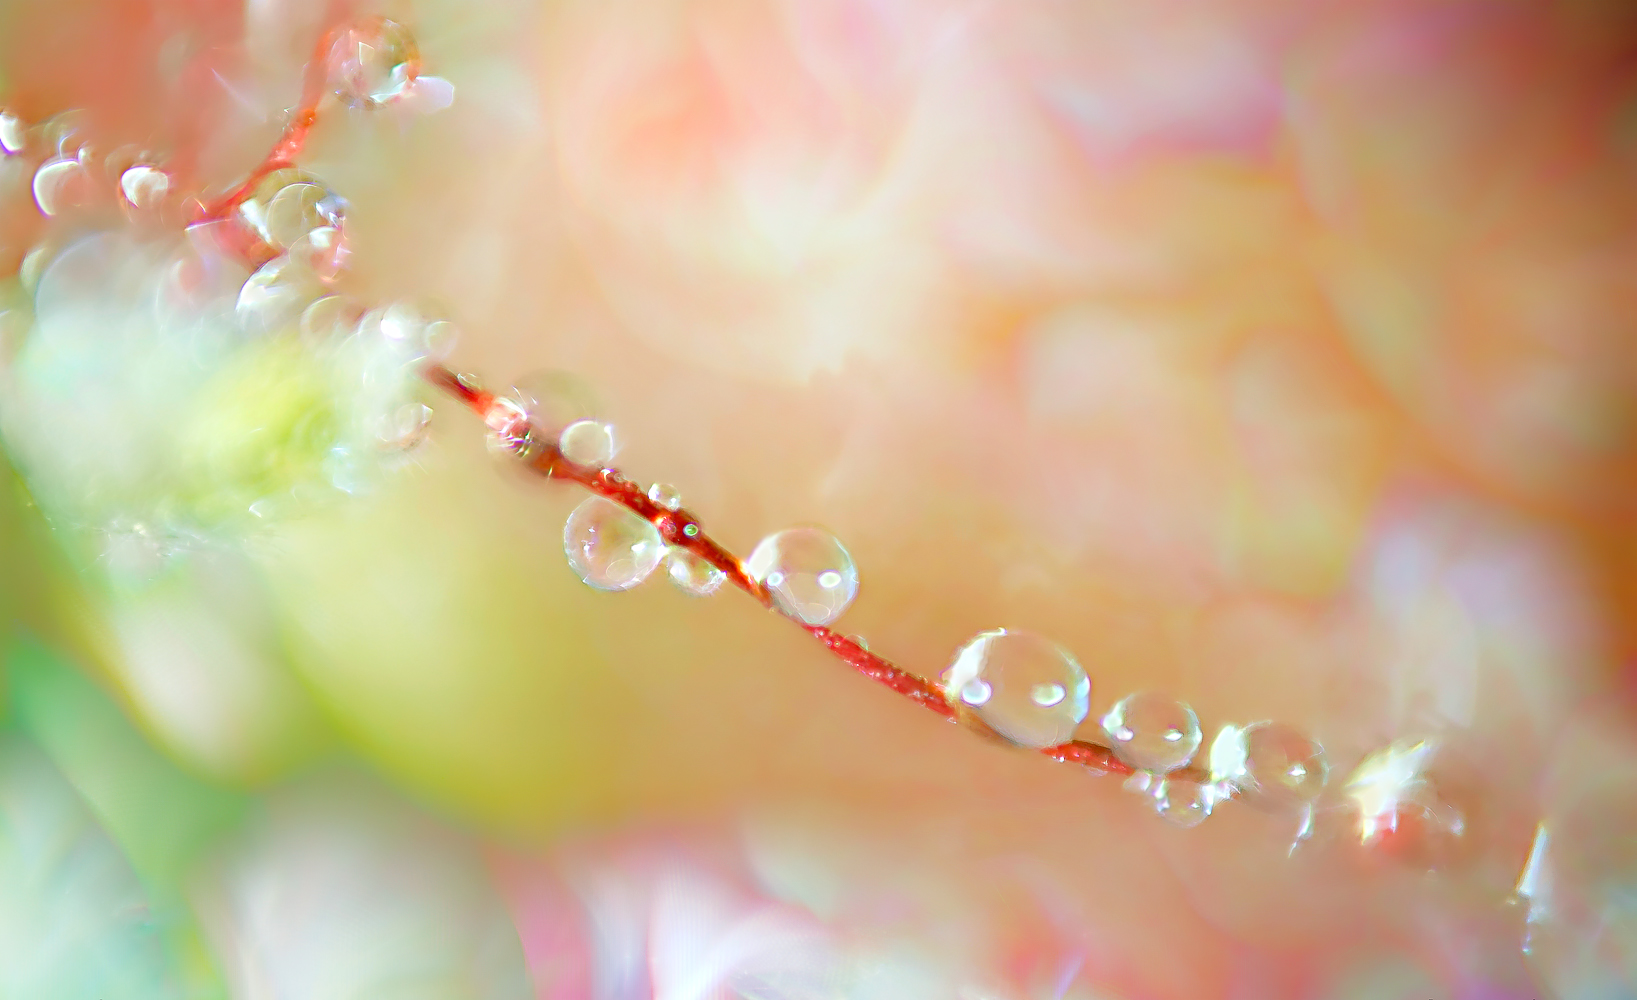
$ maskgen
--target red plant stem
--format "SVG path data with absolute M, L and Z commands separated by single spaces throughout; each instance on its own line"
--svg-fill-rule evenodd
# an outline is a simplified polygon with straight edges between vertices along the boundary
M 768 609 L 775 605 L 767 588 L 747 572 L 740 560 L 705 532 L 696 517 L 687 510 L 672 510 L 652 500 L 640 486 L 615 469 L 579 463 L 567 459 L 552 441 L 531 441 L 521 446 L 530 469 L 543 476 L 570 481 L 622 506 L 655 525 L 665 542 L 693 553 L 725 573 L 728 579 Z M 801 627 L 860 674 L 950 721 L 960 721 L 962 713 L 950 705 L 938 686 L 895 665 L 864 647 L 861 643 L 826 626 L 801 623 Z M 488 424 L 500 402 L 496 396 L 441 365 L 431 364 L 423 372 L 427 382 L 455 398 Z M 1135 771 L 1105 746 L 1078 740 L 1040 750 L 1054 760 L 1077 764 L 1093 772 L 1129 775 Z M 1202 782 L 1209 776 L 1197 768 L 1185 768 L 1173 775 Z
M 229 193 L 202 207 L 194 222 L 200 222 L 225 218 L 251 195 L 257 185 L 272 172 L 291 166 L 302 151 L 319 116 L 319 109 L 327 93 L 330 51 L 346 26 L 338 25 L 325 32 L 316 44 L 313 57 L 307 64 L 300 104 L 293 113 L 280 138 L 243 183 Z
M 725 574 L 727 579 L 767 609 L 775 606 L 769 590 L 747 572 L 739 558 L 708 535 L 691 512 L 670 509 L 650 499 L 644 490 L 615 469 L 573 462 L 563 455 L 554 441 L 530 441 L 527 452 L 529 468 L 543 476 L 571 481 L 620 505 L 654 524 L 667 544 L 687 550 Z M 261 163 L 237 189 L 203 207 L 194 222 L 224 219 L 251 194 L 257 184 L 274 171 L 291 166 L 304 147 L 326 94 L 328 55 L 344 27 L 334 27 L 321 36 L 307 69 L 302 101 L 282 135 Z M 948 720 L 961 722 L 966 714 L 951 706 L 938 686 L 894 664 L 827 626 L 801 623 L 801 627 L 860 674 Z M 424 379 L 488 422 L 498 397 L 442 365 L 431 364 L 422 371 Z M 1039 751 L 1054 760 L 1077 764 L 1096 773 L 1132 774 L 1133 770 L 1106 747 L 1078 740 Z M 1191 767 L 1175 773 L 1202 782 L 1208 776 Z

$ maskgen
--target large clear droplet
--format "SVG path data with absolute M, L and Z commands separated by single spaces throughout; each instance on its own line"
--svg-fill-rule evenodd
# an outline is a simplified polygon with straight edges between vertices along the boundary
M 417 305 L 406 302 L 397 302 L 380 311 L 375 316 L 381 336 L 395 347 L 402 356 L 411 359 L 446 360 L 458 342 L 459 332 L 454 324 Z M 520 406 L 524 401 L 512 397 Z
M 668 554 L 668 576 L 679 589 L 692 596 L 708 596 L 718 591 L 727 578 L 725 573 L 699 556 L 681 547 L 673 547 Z
M 765 537 L 754 550 L 744 566 L 750 576 L 767 587 L 776 608 L 784 614 L 810 625 L 828 625 L 840 617 L 855 599 L 858 588 L 858 574 L 850 553 L 831 533 L 817 527 L 798 527 L 784 530 Z
M 120 190 L 128 204 L 137 209 L 148 210 L 158 207 L 164 200 L 171 188 L 171 177 L 163 170 L 152 165 L 140 164 L 124 170 L 119 179 Z
M 1065 649 L 1049 640 L 1028 632 L 999 629 L 980 633 L 962 647 L 942 677 L 946 698 L 953 704 L 964 705 L 996 733 L 1021 746 L 1038 749 L 1068 742 L 1089 711 L 1090 681 L 1082 667 Z
M 53 216 L 87 203 L 91 195 L 91 184 L 89 176 L 83 165 L 77 159 L 67 158 L 49 160 L 38 168 L 33 176 L 32 191 L 37 205 L 41 213 L 47 216 Z
M 1295 728 L 1276 722 L 1259 722 L 1246 727 L 1224 726 L 1212 743 L 1208 760 L 1213 780 L 1230 785 L 1250 802 L 1279 809 L 1304 806 L 1316 799 L 1325 786 L 1329 768 L 1322 747 Z
M 563 456 L 573 463 L 603 467 L 611 461 L 616 451 L 616 444 L 612 425 L 589 419 L 575 421 L 564 428 L 559 437 L 558 447 Z
M 1212 785 L 1189 777 L 1168 774 L 1157 779 L 1151 793 L 1153 803 L 1159 816 L 1169 824 L 1181 828 L 1191 828 L 1200 825 L 1210 814 L 1214 806 L 1216 790 Z
M 251 275 L 241 288 L 235 308 L 243 328 L 255 332 L 269 332 L 299 325 L 300 317 L 310 305 L 325 294 L 326 289 L 310 272 L 286 258 L 280 257 L 268 262 Z
M 325 209 L 334 202 L 328 191 L 320 184 L 303 182 L 286 185 L 268 203 L 263 225 L 268 242 L 281 249 L 288 248 L 315 229 L 332 226 L 335 217 Z
M 1163 694 L 1152 692 L 1140 692 L 1122 699 L 1102 718 L 1102 727 L 1111 740 L 1112 749 L 1124 761 L 1137 769 L 1162 773 L 1184 766 L 1191 759 L 1201 743 L 1202 735 L 1196 714 L 1188 704 Z
M 316 229 L 340 227 L 344 214 L 344 202 L 315 177 L 297 168 L 283 168 L 271 172 L 257 181 L 246 198 L 238 206 L 239 213 L 264 241 L 280 252 L 291 248 Z
M 328 55 L 329 82 L 336 95 L 351 107 L 372 108 L 392 102 L 405 93 L 419 73 L 419 56 L 413 35 L 403 24 L 381 17 L 372 17 L 339 33 Z
M 600 590 L 623 591 L 639 585 L 653 573 L 667 553 L 667 548 L 654 525 L 614 502 L 602 497 L 590 497 L 572 512 L 565 527 L 564 546 L 571 568 L 587 584 Z
M 26 122 L 19 116 L 9 111 L 0 110 L 0 155 L 15 155 L 20 153 L 26 148 L 28 127 Z

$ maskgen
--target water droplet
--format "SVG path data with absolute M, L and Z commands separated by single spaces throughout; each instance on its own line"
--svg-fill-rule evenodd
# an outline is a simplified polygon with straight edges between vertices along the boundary
M 533 430 L 526 411 L 520 402 L 506 397 L 495 397 L 484 417 L 487 433 L 487 444 L 492 453 L 525 458 L 533 449 Z
M 381 17 L 371 17 L 339 33 L 328 54 L 329 81 L 336 95 L 350 107 L 373 108 L 392 102 L 403 94 L 419 74 L 419 56 L 413 35 L 403 24 Z
M 296 326 L 306 309 L 327 291 L 310 272 L 281 256 L 262 266 L 241 287 L 235 310 L 242 326 L 247 330 L 258 332 L 272 332 L 287 326 Z
M 1321 746 L 1292 727 L 1274 722 L 1260 722 L 1246 727 L 1224 726 L 1212 743 L 1209 759 L 1213 779 L 1231 785 L 1253 803 L 1280 808 L 1299 807 L 1316 799 L 1327 781 L 1328 765 Z
M 768 588 L 776 608 L 782 613 L 810 625 L 827 625 L 839 618 L 854 601 L 858 588 L 858 575 L 852 557 L 831 533 L 815 527 L 796 527 L 768 535 L 758 544 L 745 564 L 746 572 Z
M 407 358 L 416 360 L 429 359 L 440 361 L 447 359 L 458 341 L 459 331 L 453 323 L 435 316 L 417 305 L 406 302 L 396 302 L 378 313 L 378 326 L 381 336 L 396 347 Z M 525 401 L 514 396 L 513 400 L 526 409 Z
M 41 213 L 47 216 L 55 216 L 69 209 L 83 205 L 89 200 L 91 187 L 89 177 L 84 167 L 77 159 L 60 158 L 46 161 L 35 172 L 32 184 L 32 190 L 35 201 Z
M 572 512 L 565 527 L 564 546 L 571 568 L 587 584 L 600 590 L 623 591 L 636 586 L 648 578 L 667 554 L 667 548 L 652 524 L 618 504 L 603 497 L 590 497 Z
M 428 435 L 432 416 L 432 409 L 421 402 L 407 402 L 396 407 L 382 416 L 377 423 L 376 436 L 383 448 L 390 451 L 403 451 L 411 449 L 425 441 Z
M 575 463 L 601 467 L 611 461 L 616 451 L 613 429 L 610 425 L 591 419 L 582 419 L 565 426 L 559 437 L 558 448 L 565 458 Z
M 707 596 L 715 593 L 727 579 L 725 573 L 698 555 L 680 547 L 671 547 L 668 556 L 668 574 L 672 582 L 680 589 L 693 596 Z
M 339 226 L 342 216 L 342 201 L 314 176 L 297 168 L 287 167 L 274 170 L 257 180 L 237 207 L 238 213 L 263 241 L 280 251 L 286 250 L 316 228 Z
M 1102 720 L 1102 726 L 1111 738 L 1113 751 L 1125 762 L 1138 769 L 1162 773 L 1184 766 L 1199 748 L 1202 737 L 1197 717 L 1188 704 L 1159 693 L 1143 692 L 1130 695 L 1116 704 Z
M 1033 633 L 1000 629 L 980 633 L 962 647 L 943 676 L 945 696 L 974 708 L 979 719 L 1001 736 L 1023 747 L 1040 748 L 1066 743 L 1088 712 L 1090 681 L 1080 664 L 1062 647 Z M 980 690 L 984 695 L 975 702 L 969 695 Z
M 304 181 L 285 185 L 268 201 L 260 229 L 268 243 L 280 249 L 287 249 L 317 228 L 334 228 L 339 215 L 335 200 L 327 189 L 315 182 Z
M 656 483 L 649 488 L 647 495 L 650 500 L 667 510 L 676 511 L 680 509 L 682 505 L 681 494 L 677 488 L 668 484 Z
M 343 230 L 337 227 L 321 226 L 313 229 L 292 243 L 285 255 L 304 267 L 325 284 L 334 284 L 345 271 L 351 252 Z
M 137 209 L 147 210 L 158 207 L 169 193 L 171 186 L 170 176 L 160 168 L 140 163 L 127 169 L 119 177 L 120 189 L 128 204 Z
M 26 148 L 28 128 L 26 122 L 19 116 L 9 111 L 0 111 L 0 153 L 7 155 L 19 154 Z
M 1149 792 L 1158 815 L 1169 824 L 1181 828 L 1192 828 L 1201 824 L 1210 814 L 1214 806 L 1216 791 L 1212 785 L 1191 778 L 1174 775 L 1167 775 L 1157 779 Z

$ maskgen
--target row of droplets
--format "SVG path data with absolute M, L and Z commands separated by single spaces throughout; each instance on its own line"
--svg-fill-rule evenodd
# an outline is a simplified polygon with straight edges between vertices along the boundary
M 364 312 L 329 290 L 346 265 L 345 202 L 316 179 L 290 166 L 260 176 L 234 207 L 243 224 L 274 254 L 240 288 L 236 311 L 245 326 L 269 330 L 293 324 L 310 337 L 341 330 L 380 332 L 372 339 L 400 349 L 385 352 L 384 376 L 366 377 L 366 383 L 385 387 L 386 406 L 375 405 L 383 443 L 402 448 L 423 439 L 430 411 L 400 394 L 401 373 L 416 362 L 442 360 L 453 343 L 453 326 L 403 306 Z M 1098 720 L 1102 738 L 1133 773 L 1126 786 L 1145 795 L 1160 815 L 1178 826 L 1196 826 L 1223 800 L 1239 796 L 1271 808 L 1307 813 L 1326 786 L 1330 768 L 1320 744 L 1291 726 L 1275 722 L 1223 726 L 1208 749 L 1208 768 L 1190 767 L 1204 740 L 1197 715 L 1187 703 L 1152 691 L 1125 696 Z M 1090 713 L 1091 679 L 1067 649 L 1028 631 L 997 629 L 980 633 L 962 646 L 940 678 L 943 697 L 953 709 L 1017 746 L 1042 750 L 1069 744 Z M 572 512 L 564 527 L 564 548 L 570 567 L 583 582 L 602 591 L 630 591 L 664 567 L 673 584 L 693 597 L 714 594 L 728 578 L 724 570 L 682 544 L 667 541 L 657 524 L 610 498 L 592 495 Z M 742 567 L 777 610 L 804 625 L 828 627 L 854 602 L 860 584 L 856 565 L 842 542 L 821 528 L 802 525 L 762 538 Z M 563 459 L 581 466 L 604 469 L 618 451 L 614 428 L 594 416 L 572 377 L 554 373 L 546 381 L 494 399 L 484 415 L 492 450 L 531 459 L 545 439 Z M 448 102 L 448 84 L 421 75 L 413 37 L 398 23 L 375 17 L 337 32 L 325 55 L 328 87 L 344 104 L 373 109 L 416 99 L 432 108 Z M 43 141 L 55 147 L 36 169 L 33 193 L 48 217 L 89 197 L 84 181 L 93 157 L 62 121 L 30 130 L 15 116 L 0 111 L 0 151 L 15 155 Z M 1368 812 L 1360 826 L 1367 832 L 1427 787 L 1422 775 L 1431 743 L 1396 744 L 1366 759 L 1348 782 L 1349 795 Z M 128 209 L 157 212 L 176 196 L 173 179 L 148 157 L 126 153 L 106 158 Z M 673 486 L 654 483 L 646 498 L 664 512 L 681 512 L 682 496 Z
M 1096 721 L 1101 739 L 1132 772 L 1126 787 L 1141 794 L 1162 818 L 1183 828 L 1200 824 L 1222 800 L 1242 798 L 1265 810 L 1299 817 L 1299 837 L 1311 829 L 1311 811 L 1327 786 L 1331 768 L 1322 745 L 1297 728 L 1275 721 L 1222 726 L 1208 747 L 1203 766 L 1192 766 L 1205 742 L 1197 712 L 1185 702 L 1151 690 L 1124 696 Z M 1073 655 L 1055 642 L 1026 630 L 996 629 L 979 633 L 960 648 L 938 681 L 949 706 L 1016 746 L 1041 751 L 1071 743 L 1090 714 L 1092 681 Z M 727 574 L 684 545 L 668 543 L 655 523 L 609 497 L 591 496 L 568 515 L 562 540 L 570 569 L 589 587 L 615 592 L 636 588 L 664 567 L 672 583 L 690 596 L 708 596 L 721 588 Z M 805 626 L 831 626 L 858 596 L 859 574 L 850 552 L 834 535 L 816 526 L 797 526 L 764 536 L 742 565 L 748 578 L 763 587 L 773 608 Z M 554 440 L 563 459 L 602 470 L 615 456 L 615 432 L 610 425 L 582 414 L 559 381 L 556 392 L 520 389 L 492 401 L 486 417 L 492 450 L 531 459 L 540 440 Z M 1396 825 L 1396 813 L 1409 805 L 1431 813 L 1443 807 L 1430 801 L 1424 769 L 1434 745 L 1425 741 L 1395 744 L 1369 757 L 1353 773 L 1346 786 L 1348 799 L 1360 809 L 1358 833 L 1365 840 Z M 683 498 L 675 487 L 656 482 L 645 495 L 663 511 L 680 512 Z M 1458 833 L 1460 820 L 1451 815 L 1445 823 Z

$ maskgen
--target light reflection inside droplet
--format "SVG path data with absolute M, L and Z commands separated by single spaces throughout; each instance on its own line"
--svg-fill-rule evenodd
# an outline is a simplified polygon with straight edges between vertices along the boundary
M 1066 696 L 1066 690 L 1061 684 L 1053 683 L 1042 683 L 1034 686 L 1031 692 L 1031 698 L 1038 705 L 1042 707 L 1051 707 L 1061 703 Z
M 820 587 L 827 589 L 833 589 L 840 585 L 842 580 L 841 576 L 838 572 L 832 571 L 826 571 L 818 576 L 817 581 Z
M 988 702 L 993 692 L 991 685 L 980 679 L 973 679 L 961 688 L 961 700 L 971 706 L 980 706 Z

